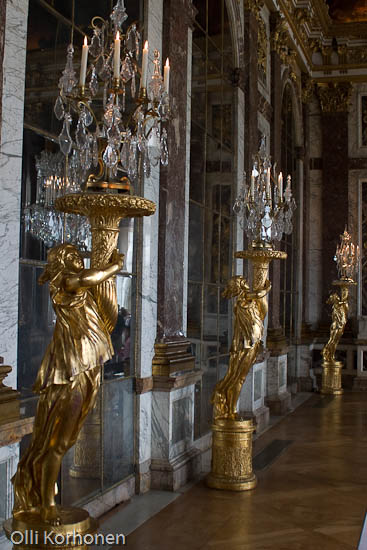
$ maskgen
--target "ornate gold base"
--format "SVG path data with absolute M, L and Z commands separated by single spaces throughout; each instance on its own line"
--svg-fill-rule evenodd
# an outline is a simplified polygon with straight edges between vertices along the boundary
M 343 363 L 339 361 L 332 362 L 322 362 L 322 386 L 320 392 L 322 394 L 327 394 L 340 395 L 343 393 L 341 372 L 343 367 Z
M 257 481 L 256 477 L 252 469 L 252 435 L 255 428 L 252 420 L 244 420 L 216 419 L 212 426 L 213 432 L 213 441 L 212 470 L 207 479 L 207 485 L 211 488 L 224 490 L 239 491 L 251 490 L 256 487 Z
M 13 544 L 15 548 L 22 550 L 45 550 L 57 548 L 61 549 L 84 550 L 94 544 L 94 539 L 98 526 L 97 521 L 89 516 L 88 512 L 82 509 L 66 507 L 58 507 L 58 511 L 62 524 L 57 526 L 53 526 L 43 521 L 38 513 L 26 512 L 18 514 L 17 516 L 4 522 L 3 526 L 7 537 Z

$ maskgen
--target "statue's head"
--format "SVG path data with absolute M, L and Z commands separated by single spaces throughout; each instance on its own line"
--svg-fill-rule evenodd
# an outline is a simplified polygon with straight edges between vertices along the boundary
M 77 273 L 83 269 L 84 265 L 83 260 L 77 248 L 73 244 L 65 243 L 56 246 L 49 250 L 47 258 L 47 263 L 44 271 L 39 278 L 39 284 L 43 284 L 55 278 L 60 273 L 66 270 L 69 272 Z
M 230 278 L 222 294 L 223 297 L 227 298 L 231 298 L 237 296 L 243 292 L 249 291 L 249 286 L 245 278 L 241 276 L 235 276 Z

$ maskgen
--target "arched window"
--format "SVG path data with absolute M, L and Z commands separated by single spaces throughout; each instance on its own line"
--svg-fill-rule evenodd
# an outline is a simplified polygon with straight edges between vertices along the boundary
M 228 363 L 228 338 L 229 314 L 227 300 L 221 297 L 224 286 L 230 276 L 233 257 L 232 232 L 232 213 L 234 170 L 234 92 L 230 77 L 233 67 L 233 54 L 229 20 L 225 1 L 195 0 L 194 4 L 198 10 L 193 36 L 192 73 L 192 92 L 190 188 L 188 293 L 188 310 L 187 317 L 188 333 L 196 359 L 196 367 L 203 369 L 203 379 L 196 387 L 195 438 L 201 435 L 210 429 L 212 414 L 210 399 L 216 381 L 223 375 Z

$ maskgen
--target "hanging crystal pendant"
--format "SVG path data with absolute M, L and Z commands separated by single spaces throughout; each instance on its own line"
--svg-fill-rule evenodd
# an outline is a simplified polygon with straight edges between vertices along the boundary
M 168 165 L 169 157 L 168 151 L 167 136 L 167 132 L 165 128 L 162 131 L 160 145 L 160 153 L 161 163 L 164 167 Z
M 122 25 L 128 17 L 125 7 L 124 2 L 124 0 L 117 0 L 115 7 L 114 7 L 111 15 L 111 19 L 114 25 L 115 29 L 115 31 L 119 29 L 121 30 Z
M 70 154 L 72 147 L 72 139 L 70 135 L 70 125 L 72 120 L 70 114 L 66 114 L 65 117 L 62 130 L 59 136 L 59 142 L 60 148 L 63 154 L 66 156 Z
M 59 95 L 56 100 L 54 107 L 54 113 L 56 117 L 58 120 L 62 120 L 64 118 L 65 114 L 64 105 L 61 96 Z
M 62 93 L 66 94 L 70 94 L 75 86 L 77 82 L 75 72 L 73 68 L 73 59 L 74 49 L 72 44 L 69 44 L 67 50 L 67 59 L 65 68 L 63 72 L 62 76 L 59 81 L 59 87 Z
M 91 43 L 89 47 L 89 52 L 92 56 L 96 58 L 97 57 L 102 53 L 102 48 L 100 36 L 101 32 L 100 29 L 96 28 L 94 30 L 94 34 L 92 38 Z
M 98 80 L 96 70 L 94 66 L 92 66 L 92 70 L 91 77 L 90 81 L 89 86 L 92 96 L 94 96 L 97 94 L 98 90 Z
M 98 166 L 99 158 L 98 144 L 96 135 L 93 136 L 92 153 L 92 158 L 93 166 L 96 167 Z
M 76 141 L 77 145 L 80 150 L 84 149 L 87 145 L 87 135 L 85 125 L 83 120 L 81 116 L 78 121 L 76 133 L 75 132 Z

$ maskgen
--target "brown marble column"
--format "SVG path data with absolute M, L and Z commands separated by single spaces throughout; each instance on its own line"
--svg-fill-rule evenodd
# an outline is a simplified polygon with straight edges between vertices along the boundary
M 340 237 L 348 223 L 348 106 L 352 88 L 349 83 L 328 84 L 318 84 L 318 92 L 322 113 L 323 188 L 322 193 L 322 248 L 323 252 L 322 277 L 322 299 L 323 303 L 322 316 L 322 321 L 329 322 L 329 309 L 325 304 L 333 280 L 337 278 L 337 271 L 334 256 Z
M 170 97 L 174 104 L 175 116 L 168 129 L 168 138 L 170 158 L 168 166 L 161 169 L 159 207 L 158 291 L 158 316 L 157 337 L 153 362 L 153 376 L 169 376 L 177 371 L 190 370 L 194 367 L 194 359 L 189 350 L 191 344 L 184 336 L 183 325 L 185 280 L 184 276 L 185 232 L 185 188 L 187 153 L 187 97 L 188 89 L 187 74 L 189 49 L 188 34 L 197 11 L 189 0 L 165 0 L 163 19 L 163 63 L 169 56 L 171 69 L 170 88 Z
M 251 174 L 251 171 L 253 162 L 252 157 L 258 151 L 259 145 L 258 116 L 259 99 L 258 84 L 258 23 L 257 19 L 262 2 L 255 0 L 245 0 L 244 5 L 244 61 L 245 65 L 244 78 L 245 107 L 244 128 L 245 154 L 244 168 L 247 174 Z
M 270 17 L 270 22 L 271 42 L 272 46 L 271 51 L 271 103 L 273 110 L 273 118 L 271 126 L 271 137 L 270 152 L 273 163 L 277 163 L 278 169 L 281 165 L 281 141 L 282 91 L 281 60 L 278 53 L 274 47 L 273 38 L 279 22 L 280 18 L 279 14 L 273 13 Z M 269 309 L 267 339 L 267 347 L 273 355 L 283 354 L 287 352 L 287 343 L 279 320 L 280 306 L 280 262 L 272 262 L 270 274 L 272 285 L 272 290 L 269 296 Z

